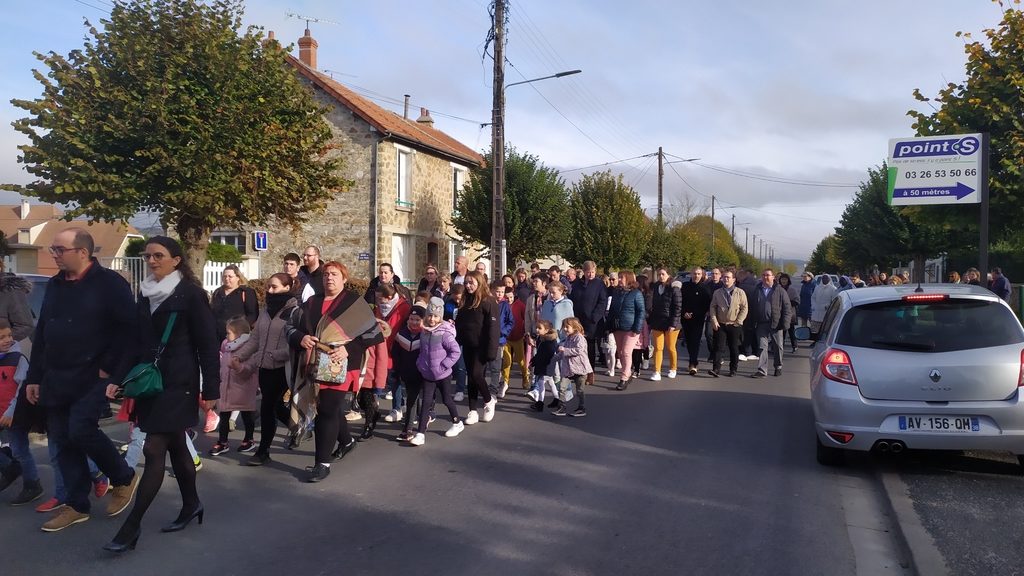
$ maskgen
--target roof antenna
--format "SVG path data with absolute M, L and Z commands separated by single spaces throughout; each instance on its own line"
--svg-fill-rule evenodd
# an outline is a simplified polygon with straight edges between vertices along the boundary
M 341 25 L 341 23 L 327 19 L 301 15 L 294 13 L 288 12 L 287 16 L 291 18 L 297 18 L 295 19 L 305 20 L 306 24 L 306 28 L 308 31 L 310 22 L 325 23 L 339 25 Z
M 917 286 L 914 291 L 916 293 L 920 293 L 924 292 L 921 282 L 922 281 L 919 281 Z

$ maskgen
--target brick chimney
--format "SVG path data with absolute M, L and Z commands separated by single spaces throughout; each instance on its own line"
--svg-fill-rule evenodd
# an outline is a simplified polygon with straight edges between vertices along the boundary
M 318 42 L 312 37 L 309 29 L 307 28 L 303 36 L 298 40 L 299 50 L 299 60 L 314 70 L 317 68 L 317 54 Z
M 417 119 L 417 123 L 425 124 L 432 128 L 434 123 L 433 119 L 429 114 L 429 110 L 425 108 L 421 108 L 421 116 Z

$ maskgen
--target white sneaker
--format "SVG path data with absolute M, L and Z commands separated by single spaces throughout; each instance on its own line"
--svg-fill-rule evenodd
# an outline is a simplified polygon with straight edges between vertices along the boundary
M 350 411 L 345 414 L 346 421 L 357 421 L 362 419 L 362 414 L 358 412 L 354 411 Z
M 677 374 L 678 373 L 674 370 L 670 370 L 668 373 L 668 377 L 669 379 L 673 379 L 676 378 Z
M 621 361 L 617 360 L 616 361 L 615 368 L 621 370 L 622 366 Z
M 402 414 L 398 409 L 393 409 L 384 417 L 384 421 L 389 423 L 400 422 L 402 419 Z
M 650 377 L 651 382 L 652 381 L 659 381 L 661 380 L 661 376 L 660 372 L 654 372 Z
M 534 402 L 538 401 L 538 392 L 532 389 L 525 393 L 527 394 L 524 394 Z
M 385 396 L 385 399 L 388 400 L 393 400 L 393 393 L 390 391 L 388 391 Z
M 461 402 L 463 401 L 465 397 L 463 392 L 456 392 L 453 398 L 455 402 Z
M 466 419 L 464 420 L 465 425 L 472 425 L 476 424 L 479 420 L 479 415 L 476 410 L 471 410 L 468 414 Z
M 615 370 L 613 369 L 608 369 L 607 371 L 607 375 L 610 377 L 614 377 L 615 373 Z
M 414 446 L 421 446 L 425 444 L 425 435 L 422 433 L 416 433 L 409 441 L 410 444 Z
M 497 397 L 501 399 L 505 398 L 506 393 L 509 387 L 509 385 L 507 382 L 503 382 L 499 391 L 497 395 Z
M 738 355 L 738 360 L 741 361 L 746 361 L 750 358 L 748 356 L 741 354 Z
M 456 437 L 464 430 L 465 426 L 462 421 L 460 421 L 455 423 L 445 432 L 445 437 L 452 438 Z
M 497 398 L 493 398 L 490 402 L 485 403 L 483 410 L 483 415 L 480 419 L 484 422 L 488 422 L 492 421 L 495 413 L 495 409 L 497 402 Z

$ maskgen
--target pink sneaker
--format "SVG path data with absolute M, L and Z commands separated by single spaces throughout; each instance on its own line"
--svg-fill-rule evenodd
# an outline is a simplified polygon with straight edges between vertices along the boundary
M 105 476 L 101 476 L 93 480 L 94 490 L 94 494 L 97 499 L 101 498 L 106 495 L 109 490 L 110 486 L 109 479 Z
M 44 513 L 58 510 L 64 507 L 66 505 L 64 503 L 59 501 L 56 497 L 54 497 L 41 504 L 35 508 L 36 512 Z
M 207 414 L 204 430 L 205 433 L 210 433 L 216 431 L 218 428 L 220 420 L 219 414 L 211 409 Z

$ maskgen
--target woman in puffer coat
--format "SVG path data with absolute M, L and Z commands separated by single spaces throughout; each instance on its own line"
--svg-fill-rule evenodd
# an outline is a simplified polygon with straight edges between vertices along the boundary
M 616 342 L 616 355 L 621 364 L 622 368 L 617 390 L 625 390 L 633 376 L 632 365 L 632 352 L 638 343 L 645 319 L 645 302 L 644 297 L 638 287 L 636 275 L 631 271 L 621 271 L 618 276 L 621 289 L 613 294 L 609 311 L 607 317 Z
M 831 281 L 830 277 L 826 274 L 821 274 L 821 282 L 814 290 L 812 298 L 811 325 L 812 338 L 816 341 L 826 312 L 832 300 L 838 292 L 837 288 Z

